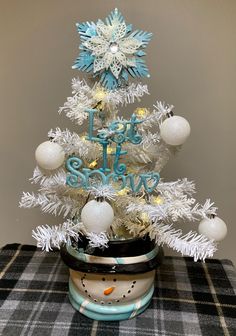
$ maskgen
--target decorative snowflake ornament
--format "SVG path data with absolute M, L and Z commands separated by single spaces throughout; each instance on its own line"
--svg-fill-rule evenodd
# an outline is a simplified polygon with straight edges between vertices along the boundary
M 81 52 L 73 67 L 88 72 L 92 72 L 95 76 L 99 76 L 101 84 L 107 89 L 114 89 L 128 81 L 128 76 L 137 77 L 148 77 L 150 76 L 144 60 L 140 58 L 146 54 L 143 50 L 147 45 L 153 34 L 139 30 L 132 31 L 132 25 L 126 25 L 123 17 L 119 11 L 116 9 L 105 19 L 105 23 L 99 19 L 96 24 L 92 22 L 78 23 L 77 28 L 81 38 L 82 42 L 80 46 Z

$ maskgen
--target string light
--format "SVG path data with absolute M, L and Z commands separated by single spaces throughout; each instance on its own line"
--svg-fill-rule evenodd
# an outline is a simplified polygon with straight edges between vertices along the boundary
M 115 153 L 116 149 L 110 146 L 108 146 L 107 149 L 107 154 L 111 154 Z
M 144 223 L 148 223 L 149 221 L 149 217 L 147 213 L 143 212 L 142 212 L 139 217 L 140 217 L 140 218 Z
M 97 88 L 93 97 L 98 101 L 103 101 L 107 94 L 105 90 L 99 87 L 100 88 Z
M 87 166 L 90 168 L 95 168 L 97 165 L 98 164 L 97 159 L 93 161 Z
M 142 119 L 148 116 L 149 112 L 150 111 L 146 108 L 137 108 L 134 112 L 137 116 L 138 117 Z
M 124 196 L 128 194 L 129 190 L 130 189 L 126 187 L 117 192 L 117 195 L 122 196 Z
M 159 196 L 155 197 L 153 197 L 153 203 L 159 205 L 163 204 L 164 202 L 164 200 Z

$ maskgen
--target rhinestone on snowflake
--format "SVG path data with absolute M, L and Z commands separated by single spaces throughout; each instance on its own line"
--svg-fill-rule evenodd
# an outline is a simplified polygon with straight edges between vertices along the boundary
M 117 53 L 119 51 L 119 47 L 118 43 L 114 42 L 111 42 L 109 46 L 110 52 L 113 54 Z
M 147 55 L 143 50 L 147 45 L 151 38 L 152 34 L 139 30 L 132 31 L 132 25 L 126 25 L 123 17 L 119 11 L 116 8 L 105 20 L 105 22 L 98 20 L 96 24 L 92 22 L 87 22 L 76 25 L 81 38 L 81 43 L 80 47 L 81 51 L 73 67 L 83 71 L 90 72 L 99 77 L 101 83 L 105 88 L 110 90 L 118 87 L 127 82 L 129 75 L 133 77 L 148 77 L 150 76 L 144 60 L 140 57 Z

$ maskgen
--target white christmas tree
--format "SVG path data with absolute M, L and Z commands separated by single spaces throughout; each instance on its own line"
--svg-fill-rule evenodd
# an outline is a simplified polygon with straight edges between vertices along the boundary
M 90 22 L 76 24 L 81 40 L 80 53 L 73 67 L 93 75 L 94 84 L 90 87 L 86 81 L 75 77 L 72 81 L 72 94 L 58 112 L 64 113 L 80 128 L 84 122 L 88 122 L 88 132 L 79 134 L 58 128 L 48 131 L 49 140 L 39 145 L 36 151 L 37 166 L 31 179 L 32 184 L 39 184 L 39 194 L 24 192 L 19 205 L 25 208 L 40 207 L 43 212 L 64 216 L 65 222 L 56 226 L 42 225 L 33 230 L 33 236 L 37 241 L 37 246 L 49 252 L 53 247 L 60 248 L 61 244 L 79 240 L 80 235 L 84 235 L 88 238 L 91 248 L 95 247 L 106 248 L 109 240 L 149 236 L 159 245 L 165 244 L 184 255 L 192 256 L 196 260 L 211 257 L 216 250 L 217 242 L 225 237 L 227 230 L 225 223 L 216 216 L 216 207 L 208 198 L 202 206 L 194 199 L 195 188 L 194 183 L 185 178 L 172 182 L 164 182 L 159 175 L 171 155 L 175 153 L 190 135 L 190 124 L 182 117 L 173 115 L 173 106 L 157 100 L 152 109 L 141 107 L 136 109 L 128 120 L 119 115 L 119 108 L 138 101 L 148 92 L 148 85 L 129 81 L 130 76 L 134 78 L 149 77 L 149 73 L 143 58 L 146 54 L 145 49 L 151 38 L 151 34 L 140 30 L 132 31 L 132 25 L 127 25 L 119 11 L 115 9 L 104 21 Z M 187 235 L 174 226 L 179 222 L 201 220 L 198 233 L 190 231 Z

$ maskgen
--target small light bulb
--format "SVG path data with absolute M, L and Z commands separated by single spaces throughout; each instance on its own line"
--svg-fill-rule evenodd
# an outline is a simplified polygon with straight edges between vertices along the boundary
M 142 118 L 148 117 L 146 116 L 150 113 L 149 112 L 147 108 L 138 108 L 135 110 L 135 115 L 136 113 L 137 117 L 144 119 Z
M 98 101 L 102 101 L 105 97 L 106 96 L 106 92 L 102 89 L 100 89 L 100 88 L 96 90 L 94 96 L 93 95 L 94 99 L 96 99 Z
M 128 195 L 127 194 L 129 190 L 130 189 L 126 187 L 117 192 L 117 195 L 122 196 Z
M 144 212 L 140 214 L 140 216 L 141 220 L 145 223 L 149 222 L 149 217 L 147 213 Z
M 90 168 L 95 168 L 97 165 L 97 160 L 95 160 L 91 162 L 88 166 Z
M 153 198 L 153 203 L 159 205 L 160 205 L 164 203 L 163 199 L 159 196 Z
M 115 148 L 113 148 L 109 146 L 108 148 L 107 146 L 107 154 L 111 154 L 115 153 Z

